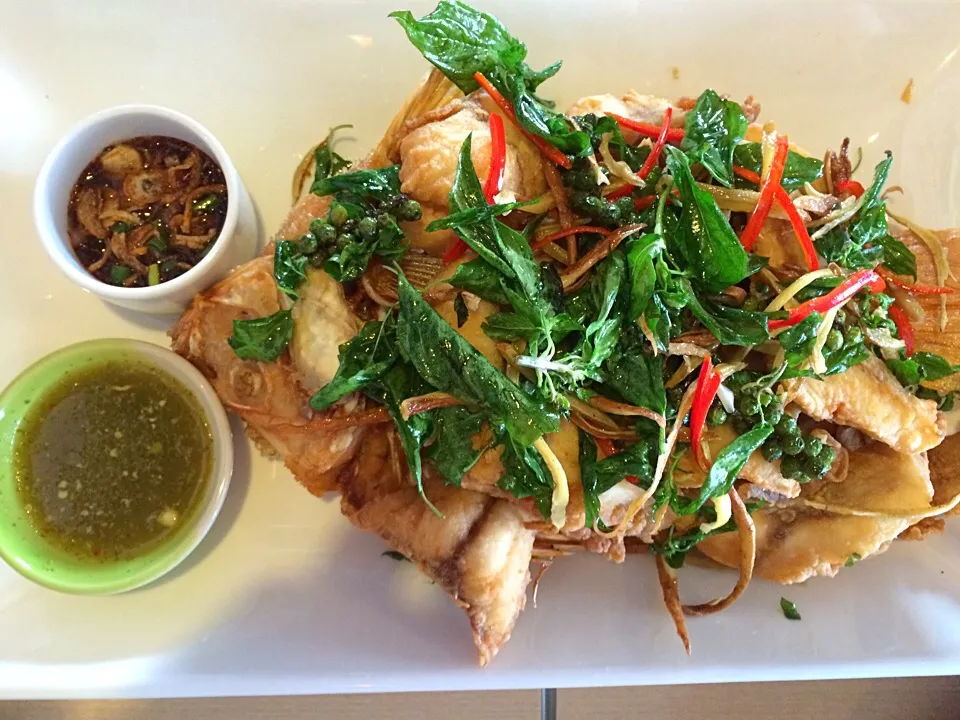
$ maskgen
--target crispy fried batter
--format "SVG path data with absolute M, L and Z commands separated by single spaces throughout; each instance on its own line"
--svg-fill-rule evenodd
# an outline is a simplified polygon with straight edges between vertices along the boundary
M 420 497 L 416 488 L 406 481 L 406 473 L 395 473 L 388 436 L 393 430 L 379 430 L 371 434 L 360 458 L 340 475 L 342 513 L 357 527 L 377 534 L 391 546 L 411 559 L 426 575 L 440 584 L 467 613 L 472 627 L 481 665 L 487 664 L 507 641 L 517 618 L 525 603 L 535 533 L 524 526 L 520 511 L 510 503 L 482 494 L 446 485 L 430 476 L 424 479 L 424 491 L 444 517 L 436 516 Z
M 879 514 L 869 517 L 841 514 L 805 506 L 803 497 L 756 511 L 753 516 L 757 534 L 756 577 L 782 583 L 800 582 L 816 575 L 833 576 L 852 557 L 866 557 L 883 551 L 896 537 L 913 523 L 912 519 L 896 516 L 884 517 L 883 512 L 928 507 L 934 498 L 925 455 L 901 455 L 881 444 L 875 443 L 851 454 L 848 477 L 843 482 L 824 484 L 822 497 L 829 504 L 855 507 Z M 737 567 L 739 545 L 732 533 L 709 537 L 697 547 L 713 560 L 732 567 Z
M 882 360 L 871 355 L 868 359 L 845 372 L 821 379 L 807 378 L 788 381 L 784 383 L 796 404 L 808 415 L 817 420 L 829 420 L 838 424 L 853 427 L 901 452 L 908 453 L 923 452 L 939 444 L 943 438 L 943 432 L 939 425 L 936 403 L 930 400 L 921 400 L 902 387 Z

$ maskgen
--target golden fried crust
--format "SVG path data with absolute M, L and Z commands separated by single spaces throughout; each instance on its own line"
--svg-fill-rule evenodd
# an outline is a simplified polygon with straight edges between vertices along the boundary
M 753 516 L 757 533 L 757 553 L 755 576 L 781 583 L 794 583 L 819 575 L 833 576 L 852 557 L 864 558 L 883 551 L 891 541 L 915 522 L 908 517 L 883 516 L 883 512 L 919 509 L 929 505 L 933 495 L 925 455 L 901 455 L 879 443 L 850 454 L 849 472 L 844 482 L 825 485 L 816 497 L 826 503 L 877 514 L 871 517 L 842 514 L 804 506 L 804 497 L 757 511 Z M 730 567 L 737 567 L 739 545 L 735 534 L 729 533 L 707 538 L 697 548 L 714 560 Z
M 410 558 L 426 575 L 440 584 L 467 613 L 472 627 L 481 666 L 488 663 L 509 638 L 515 622 L 524 605 L 535 533 L 524 526 L 519 509 L 504 501 L 482 494 L 447 485 L 430 476 L 424 478 L 424 492 L 444 517 L 434 514 L 413 486 L 407 483 L 405 470 L 399 471 L 391 445 L 391 431 L 377 429 L 373 431 L 355 463 L 341 473 L 342 512 L 358 528 L 377 534 L 392 547 Z
M 240 359 L 226 341 L 232 334 L 233 321 L 266 316 L 280 309 L 270 256 L 261 256 L 240 267 L 224 280 L 196 297 L 172 330 L 173 349 L 197 367 L 210 381 L 224 405 L 243 419 L 261 447 L 267 446 L 279 455 L 301 483 L 312 493 L 320 495 L 336 488 L 331 472 L 352 458 L 362 436 L 361 428 L 331 429 L 309 408 L 308 399 L 298 381 L 299 372 L 285 355 L 275 362 L 263 363 Z M 346 412 L 349 408 L 343 407 L 326 415 Z
M 822 379 L 808 378 L 786 381 L 784 385 L 796 404 L 808 415 L 817 420 L 828 420 L 838 424 L 853 427 L 903 453 L 920 453 L 938 445 L 943 440 L 943 432 L 938 422 L 938 412 L 934 401 L 920 399 L 903 388 L 882 360 L 871 355 L 868 359 L 845 372 Z

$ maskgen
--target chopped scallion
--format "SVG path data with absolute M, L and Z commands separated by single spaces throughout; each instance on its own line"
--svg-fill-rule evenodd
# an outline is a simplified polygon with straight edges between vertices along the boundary
M 146 245 L 158 253 L 164 252 L 168 246 L 166 241 L 159 233 L 150 239 Z
M 781 597 L 780 604 L 782 612 L 787 619 L 801 621 L 801 616 L 797 609 L 795 603 L 785 598 Z
M 131 275 L 131 269 L 123 265 L 114 265 L 110 271 L 110 278 L 112 283 L 120 285 Z
M 209 193 L 197 199 L 193 203 L 193 211 L 201 213 L 210 212 L 219 206 L 222 200 L 220 195 L 213 193 Z
M 158 264 L 154 263 L 155 264 L 150 265 L 148 271 L 148 285 L 152 286 L 160 284 L 160 269 Z

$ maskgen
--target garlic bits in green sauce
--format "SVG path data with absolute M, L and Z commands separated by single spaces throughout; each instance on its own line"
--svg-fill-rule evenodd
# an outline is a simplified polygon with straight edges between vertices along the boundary
M 111 358 L 94 365 L 66 373 L 40 397 L 25 414 L 14 439 L 13 462 L 20 499 L 35 529 L 49 542 L 81 560 L 106 562 L 140 556 L 171 538 L 196 510 L 212 469 L 212 434 L 200 404 L 180 382 L 151 364 L 131 358 Z

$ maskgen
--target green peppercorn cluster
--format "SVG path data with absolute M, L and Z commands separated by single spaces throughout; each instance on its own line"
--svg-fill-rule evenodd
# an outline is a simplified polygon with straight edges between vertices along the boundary
M 856 320 L 856 317 L 841 309 L 837 314 L 834 325 L 827 337 L 825 348 L 829 351 L 836 351 L 847 345 L 855 345 L 863 342 L 863 333 Z
M 749 372 L 739 372 L 728 378 L 727 386 L 734 392 L 735 413 L 732 420 L 735 430 L 741 435 L 761 421 L 774 426 L 774 432 L 761 447 L 761 452 L 765 459 L 771 462 L 781 460 L 781 474 L 785 477 L 803 483 L 825 476 L 836 456 L 835 450 L 821 440 L 801 430 L 795 419 L 784 413 L 783 405 L 768 388 L 760 388 L 750 383 L 755 379 Z
M 331 205 L 326 217 L 316 218 L 310 223 L 309 230 L 297 240 L 297 250 L 307 257 L 311 266 L 321 268 L 333 254 L 342 252 L 349 246 L 359 241 L 375 243 L 381 231 L 394 231 L 398 221 L 416 221 L 422 217 L 422 209 L 419 203 L 399 193 L 375 207 L 366 208 L 361 216 L 351 218 L 347 207 L 335 201 Z
M 587 160 L 581 158 L 574 161 L 572 169 L 561 174 L 563 182 L 568 189 L 571 207 L 580 214 L 591 218 L 590 223 L 612 228 L 639 222 L 639 215 L 634 208 L 634 200 L 631 194 L 613 201 L 606 200 L 601 195 L 601 186 L 597 185 L 594 173 Z

